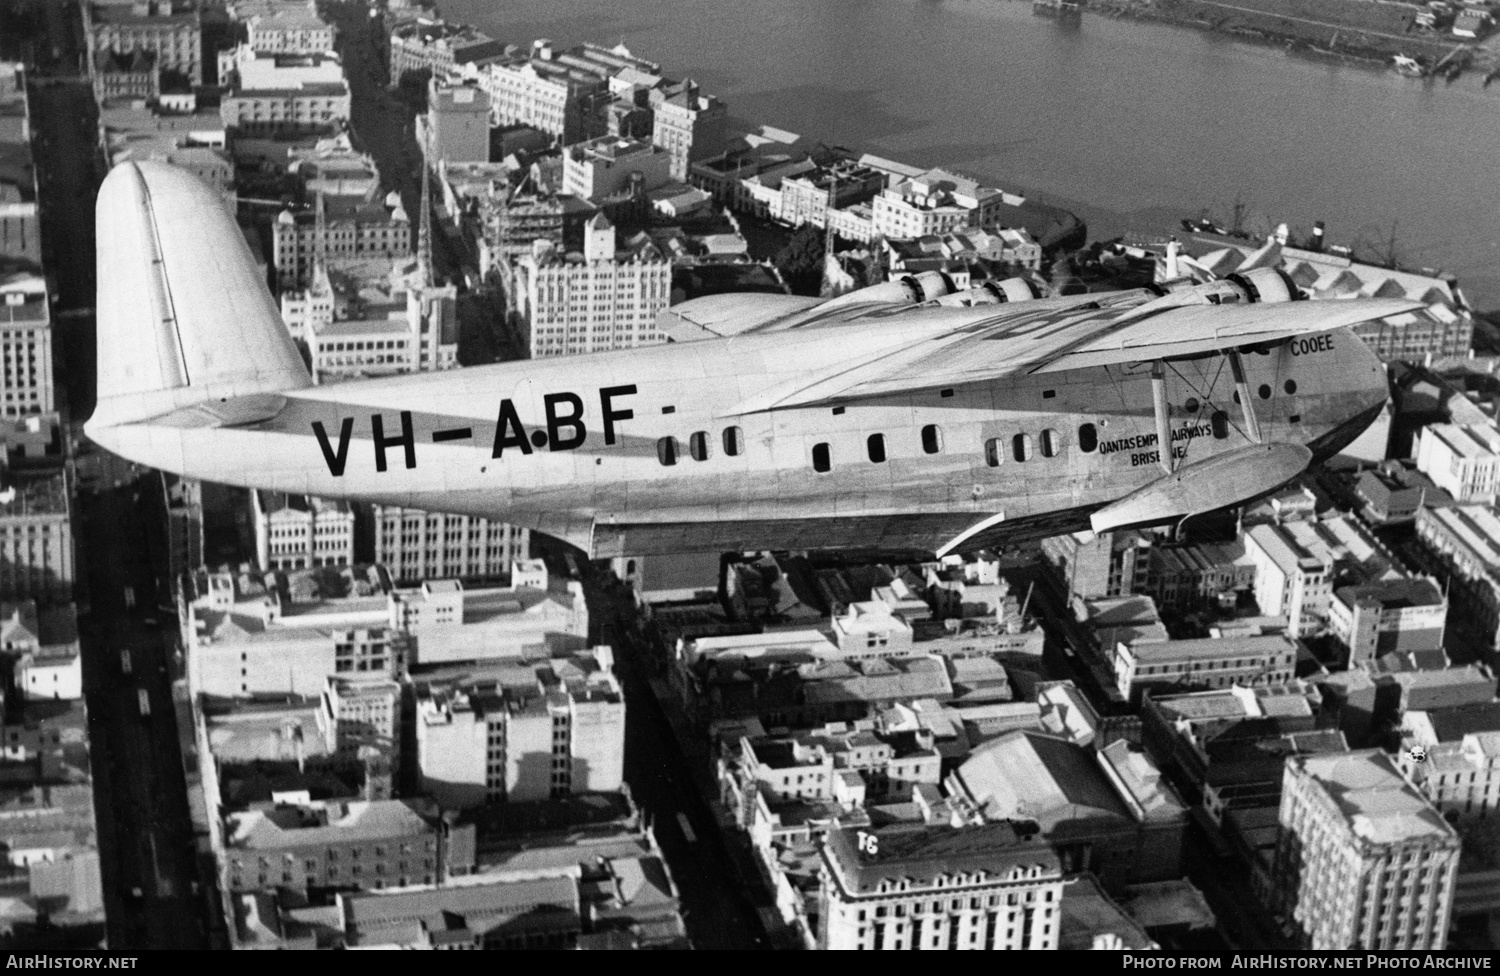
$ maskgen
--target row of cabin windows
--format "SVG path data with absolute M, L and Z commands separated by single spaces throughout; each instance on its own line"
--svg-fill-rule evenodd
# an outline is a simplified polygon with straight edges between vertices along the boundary
M 1026 462 L 1034 457 L 1036 448 L 1031 434 L 1023 432 L 1009 438 L 1009 453 L 1016 462 Z M 1042 430 L 1038 439 L 1041 455 L 1046 458 L 1058 457 L 1066 447 L 1060 431 L 1049 428 Z M 707 461 L 711 455 L 710 437 L 706 431 L 697 431 L 688 437 L 688 454 L 696 461 Z M 937 454 L 943 450 L 942 430 L 938 425 L 930 424 L 921 427 L 920 436 L 924 454 Z M 675 466 L 680 452 L 678 440 L 670 435 L 657 440 L 658 459 L 663 466 Z M 743 432 L 737 427 L 728 427 L 722 432 L 721 439 L 724 453 L 732 458 L 743 451 Z M 984 453 L 987 466 L 998 467 L 1003 463 L 1006 450 L 1004 438 L 989 438 L 984 443 Z M 1099 442 L 1097 426 L 1091 422 L 1078 427 L 1078 448 L 1084 453 L 1091 453 L 1097 449 Z M 867 437 L 867 456 L 872 463 L 884 463 L 887 459 L 885 435 L 878 432 Z M 820 473 L 831 470 L 831 449 L 827 442 L 818 442 L 812 449 L 813 468 Z M 1224 439 L 1228 436 L 1228 416 L 1222 411 L 1215 411 L 1210 418 L 1213 438 Z
M 712 448 L 708 432 L 698 431 L 688 437 L 688 453 L 693 460 L 701 462 L 710 459 Z M 724 454 L 730 457 L 738 456 L 743 450 L 743 436 L 741 428 L 732 425 L 722 431 L 720 440 Z M 657 448 L 659 462 L 664 466 L 676 465 L 680 452 L 678 439 L 669 435 L 658 439 Z

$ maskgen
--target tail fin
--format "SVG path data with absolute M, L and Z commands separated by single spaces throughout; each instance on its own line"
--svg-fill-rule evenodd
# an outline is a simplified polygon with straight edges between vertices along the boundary
M 104 179 L 97 201 L 97 253 L 98 405 L 85 429 L 92 431 L 145 420 L 193 404 L 309 387 L 311 381 L 237 224 L 219 196 L 193 174 L 165 163 L 133 162 L 119 165 Z

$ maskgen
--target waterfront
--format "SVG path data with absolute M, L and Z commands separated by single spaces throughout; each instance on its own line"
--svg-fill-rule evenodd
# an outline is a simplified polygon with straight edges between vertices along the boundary
M 474 24 L 503 41 L 525 44 L 535 37 L 626 44 L 638 55 L 660 62 L 671 76 L 690 76 L 727 101 L 736 119 L 778 125 L 831 144 L 840 143 L 923 165 L 948 165 L 1067 207 L 1088 219 L 1093 237 L 1110 236 L 1128 227 L 1165 229 L 1206 207 L 1227 223 L 1236 194 L 1263 230 L 1281 220 L 1302 231 L 1323 218 L 1334 242 L 1365 245 L 1363 255 L 1382 253 L 1395 222 L 1397 254 L 1404 263 L 1451 270 L 1478 308 L 1500 308 L 1500 208 L 1493 207 L 1489 162 L 1500 153 L 1500 85 L 1484 90 L 1477 74 L 1436 86 L 1367 66 L 1322 61 L 1187 28 L 1085 15 L 1077 29 L 1031 15 L 1031 4 L 1012 0 L 755 0 L 711 10 L 689 0 L 521 0 L 501 6 L 476 0 L 442 0 L 447 18 Z

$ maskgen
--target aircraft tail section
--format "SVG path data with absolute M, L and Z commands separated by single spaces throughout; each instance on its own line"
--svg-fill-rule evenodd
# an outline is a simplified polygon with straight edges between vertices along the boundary
M 109 428 L 144 421 L 185 407 L 299 389 L 312 383 L 240 229 L 219 196 L 193 174 L 168 164 L 133 161 L 116 167 L 103 182 L 97 201 L 97 256 L 98 404 L 85 429 L 93 436 Z

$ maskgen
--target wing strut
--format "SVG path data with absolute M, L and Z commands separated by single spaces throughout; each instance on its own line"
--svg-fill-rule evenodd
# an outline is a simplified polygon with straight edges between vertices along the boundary
M 1262 438 L 1252 403 L 1250 390 L 1247 382 L 1240 351 L 1236 349 L 1231 349 L 1225 353 L 1230 362 L 1238 401 L 1240 405 L 1246 433 L 1251 441 L 1258 444 L 1262 442 Z
M 1168 475 L 1173 473 L 1173 465 L 1171 433 L 1166 394 L 1164 361 L 1158 359 L 1153 362 L 1151 376 L 1155 422 L 1159 448 L 1158 452 L 1160 465 Z

